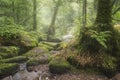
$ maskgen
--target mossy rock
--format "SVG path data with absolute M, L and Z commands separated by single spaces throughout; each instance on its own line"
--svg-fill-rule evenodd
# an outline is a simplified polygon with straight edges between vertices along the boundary
M 56 58 L 54 58 L 54 59 L 50 61 L 49 66 L 50 72 L 53 73 L 57 74 L 61 74 L 65 73 L 70 70 L 71 66 L 64 58 L 58 57 Z
M 50 59 L 51 58 L 43 58 L 39 59 L 31 59 L 27 62 L 27 66 L 34 66 L 42 64 L 46 64 L 49 63 Z
M 29 59 L 27 57 L 23 56 L 18 56 L 16 57 L 5 59 L 0 60 L 0 63 L 20 63 L 25 62 Z
M 47 39 L 47 35 L 46 34 L 35 31 L 31 31 L 29 32 L 30 36 L 31 36 L 35 38 L 39 41 L 45 41 Z
M 31 50 L 24 54 L 23 55 L 29 58 L 35 58 L 43 56 L 46 54 L 49 54 L 46 52 L 49 52 L 44 49 L 40 47 L 36 47 L 32 49 Z
M 35 37 L 31 36 L 30 36 L 29 32 L 25 31 L 24 29 L 20 29 L 16 26 L 17 27 L 12 27 L 10 24 L 8 28 L 8 26 L 5 28 L 4 29 L 0 28 L 0 29 L 4 30 L 0 33 L 0 44 L 5 46 L 9 46 L 13 45 L 16 46 L 20 46 L 22 48 L 22 47 L 25 48 L 21 50 L 23 50 L 23 52 L 26 51 L 26 47 L 27 49 L 27 50 L 37 46 L 38 45 L 38 41 Z
M 34 48 L 28 52 L 23 55 L 27 57 L 30 59 L 27 63 L 27 65 L 32 66 L 42 64 L 48 63 L 50 59 L 51 55 L 47 52 L 49 51 L 45 51 L 47 50 L 40 48 L 42 47 L 36 47 Z
M 52 47 L 54 47 L 59 43 L 57 42 L 49 42 L 43 41 L 42 43 Z
M 4 64 L 0 64 L 0 79 L 7 76 L 11 75 L 17 72 L 19 66 L 17 65 L 19 64 L 11 63 L 7 64 L 9 63 L 2 63 Z
M 54 47 L 45 43 L 40 42 L 38 45 L 40 47 L 49 51 L 54 49 Z
M 28 32 L 22 31 L 21 32 L 19 36 L 20 40 L 20 43 L 18 43 L 22 46 L 29 47 L 36 47 L 38 43 L 37 39 L 32 36 L 30 36 Z
M 13 57 L 18 56 L 19 50 L 19 48 L 15 46 L 4 46 L 0 47 L 0 56 L 3 58 L 9 58 Z

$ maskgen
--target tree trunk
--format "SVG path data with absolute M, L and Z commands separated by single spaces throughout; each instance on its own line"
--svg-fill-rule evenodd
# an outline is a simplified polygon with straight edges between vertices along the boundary
M 33 30 L 36 30 L 37 28 L 37 4 L 36 0 L 33 0 Z
M 15 21 L 16 21 L 15 10 L 15 5 L 13 0 L 12 2 L 12 16 L 14 20 Z
M 49 27 L 48 34 L 48 39 L 52 38 L 53 36 L 54 38 L 55 32 L 55 23 L 57 15 L 61 1 L 62 0 L 58 0 L 55 6 L 54 11 L 51 22 Z
M 118 46 L 119 44 L 117 42 L 118 38 L 118 34 L 114 29 L 112 25 L 112 11 L 111 0 L 98 0 L 98 8 L 97 15 L 95 23 L 95 27 L 98 32 L 109 31 L 111 32 L 111 37 L 107 38 L 106 44 L 108 48 L 107 49 L 108 52 L 106 53 L 110 53 L 114 55 L 116 55 L 112 53 L 117 53 L 117 50 L 118 52 L 120 48 Z
M 113 30 L 112 26 L 111 22 L 112 24 L 112 15 L 111 11 L 112 13 L 111 0 L 98 0 L 98 4 L 97 15 L 95 23 L 95 25 L 99 26 L 97 28 L 101 31 L 110 31 L 108 30 L 112 31 Z
M 86 27 L 86 23 L 87 11 L 87 0 L 83 0 L 83 16 L 82 20 L 83 26 L 81 27 Z

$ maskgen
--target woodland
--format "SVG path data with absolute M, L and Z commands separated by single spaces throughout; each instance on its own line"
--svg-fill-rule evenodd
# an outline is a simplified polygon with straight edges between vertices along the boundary
M 0 80 L 120 80 L 120 0 L 0 0 Z

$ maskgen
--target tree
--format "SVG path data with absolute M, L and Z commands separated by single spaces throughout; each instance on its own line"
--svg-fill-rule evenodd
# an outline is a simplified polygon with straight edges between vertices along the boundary
M 118 44 L 118 34 L 114 29 L 112 23 L 112 11 L 111 0 L 98 0 L 97 9 L 97 14 L 96 19 L 93 25 L 93 26 L 85 28 L 83 32 L 82 33 L 82 38 L 80 38 L 80 45 L 82 45 L 82 49 L 84 49 L 84 51 L 89 51 L 89 53 L 100 53 L 100 51 L 105 51 L 103 52 L 112 53 L 110 54 L 118 52 L 119 49 Z
M 98 5 L 97 9 L 98 7 L 97 11 L 97 15 L 96 19 L 95 24 L 99 26 L 96 28 L 98 28 L 102 31 L 108 31 L 108 30 L 112 31 L 113 30 L 112 23 L 112 13 L 111 0 L 98 0 Z
M 55 5 L 54 11 L 51 22 L 49 28 L 48 33 L 48 37 L 46 38 L 51 39 L 49 38 L 54 37 L 55 33 L 55 23 L 58 11 L 61 4 L 61 0 L 56 1 L 58 2 L 55 1 L 56 4 Z
M 83 0 L 83 11 L 82 15 L 83 13 L 82 17 L 83 16 L 82 20 L 83 26 L 84 28 L 86 26 L 86 22 L 87 12 L 87 0 Z
M 33 30 L 36 30 L 37 28 L 37 18 L 36 20 L 37 16 L 37 1 L 35 0 L 33 0 Z

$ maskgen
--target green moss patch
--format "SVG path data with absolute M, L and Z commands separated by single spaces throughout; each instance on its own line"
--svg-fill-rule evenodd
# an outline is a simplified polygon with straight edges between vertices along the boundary
M 43 56 L 47 56 L 45 55 L 48 54 L 46 50 L 40 47 L 36 47 L 34 48 L 23 55 L 29 58 L 35 58 Z M 44 55 L 44 53 L 45 53 L 45 54 Z
M 28 35 L 30 34 L 24 31 L 21 31 L 19 36 L 20 40 L 20 43 L 18 43 L 22 46 L 27 47 L 36 47 L 38 43 L 37 39 L 35 37 Z
M 0 60 L 0 63 L 19 63 L 24 62 L 28 60 L 28 58 L 24 56 L 18 56 L 16 57 L 5 59 Z
M 1 45 L 9 46 L 13 45 L 22 47 L 27 48 L 32 48 L 37 46 L 38 45 L 38 41 L 35 37 L 31 36 L 29 32 L 25 31 L 23 27 L 19 25 L 11 24 L 8 25 L 0 26 L 0 31 L 1 29 L 0 36 L 0 41 Z
M 0 47 L 0 56 L 3 58 L 10 58 L 16 56 L 18 56 L 19 50 L 19 48 L 15 46 L 4 46 Z
M 49 63 L 50 59 L 51 58 L 43 58 L 39 59 L 31 59 L 27 62 L 27 66 L 34 66 L 42 64 L 46 64 Z
M 71 67 L 69 63 L 63 58 L 62 58 L 59 57 L 55 58 L 50 62 L 49 67 L 51 73 L 60 74 L 66 73 L 66 72 L 70 70 Z
M 12 63 L 7 64 L 9 63 L 5 64 L 7 63 L 2 63 L 4 64 L 0 64 L 0 78 L 2 78 L 15 73 L 18 69 L 19 65 L 18 67 L 18 64 Z
M 44 49 L 40 47 L 36 47 L 34 48 L 25 54 L 23 55 L 29 58 L 30 59 L 27 63 L 28 66 L 32 66 L 41 64 L 45 64 L 49 62 L 51 55 L 48 53 L 49 52 Z
M 53 45 L 52 45 L 47 42 L 41 42 L 37 45 L 40 47 L 48 50 L 53 50 L 54 49 Z

